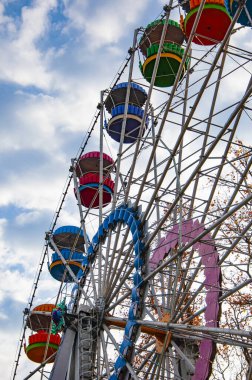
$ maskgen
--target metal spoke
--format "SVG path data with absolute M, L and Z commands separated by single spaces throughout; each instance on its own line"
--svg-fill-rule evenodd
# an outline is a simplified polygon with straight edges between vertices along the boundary
M 34 281 L 34 287 L 25 315 L 13 380 L 16 376 L 23 345 L 28 358 L 33 337 L 27 338 L 28 330 L 34 328 L 34 333 L 45 330 L 47 338 L 42 361 L 25 379 L 35 376 L 57 380 L 54 375 L 59 368 L 66 373 L 61 376 L 67 379 L 107 380 L 111 378 L 119 379 L 176 380 L 240 378 L 249 379 L 252 371 L 251 300 L 252 156 L 248 128 L 252 119 L 252 95 L 251 54 L 243 37 L 251 31 L 240 23 L 241 15 L 251 21 L 250 11 L 245 1 L 226 3 L 231 9 L 226 11 L 222 5 L 209 5 L 207 0 L 199 1 L 197 7 L 190 3 L 190 12 L 185 11 L 178 26 L 174 19 L 189 1 L 169 1 L 155 20 L 135 30 L 131 47 L 117 74 L 107 89 L 101 90 L 99 104 L 77 156 L 71 160 L 70 172 L 57 210 L 48 232 L 40 265 Z M 52 286 L 43 304 L 58 305 L 51 311 L 31 309 L 36 295 L 37 300 L 44 298 L 44 286 L 36 293 L 46 257 L 50 268 L 50 248 L 58 255 L 58 265 L 63 274 L 56 293 Z M 224 36 L 220 41 L 210 33 L 202 37 L 201 24 L 209 8 L 227 17 Z M 62 235 L 62 245 L 54 242 L 55 226 L 68 215 L 77 216 L 80 228 L 78 237 L 74 238 L 65 231 Z M 84 183 L 88 177 L 80 176 L 83 155 L 90 148 L 85 174 L 95 173 L 93 183 Z M 75 206 L 66 198 L 72 181 L 75 189 Z M 53 365 L 49 370 L 47 356 L 60 346 Z M 158 85 L 166 77 L 165 68 L 172 78 L 169 86 Z M 61 345 L 52 344 L 51 330 L 56 330 Z M 67 260 L 63 249 L 67 249 L 71 241 L 70 256 Z M 111 165 L 107 165 L 106 153 L 111 157 Z M 62 328 L 58 327 L 57 318 L 61 318 Z M 136 68 L 140 60 L 141 72 Z M 65 303 L 61 310 L 58 303 Z M 84 200 L 85 191 L 90 192 Z

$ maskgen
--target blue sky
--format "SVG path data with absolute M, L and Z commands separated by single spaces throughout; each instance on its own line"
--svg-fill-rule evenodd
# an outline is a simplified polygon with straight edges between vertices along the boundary
M 22 312 L 27 302 L 44 244 L 44 233 L 49 227 L 68 173 L 71 157 L 75 156 L 95 112 L 101 90 L 107 88 L 127 54 L 128 49 L 132 43 L 134 29 L 147 24 L 159 15 L 165 2 L 160 0 L 122 0 L 118 3 L 113 0 L 102 1 L 80 0 L 39 0 L 35 1 L 11 0 L 0 0 L 0 47 L 1 51 L 0 70 L 0 163 L 0 245 L 1 249 L 0 310 L 0 336 L 2 349 L 0 354 L 1 372 L 1 379 L 9 379 L 14 359 L 23 317 Z M 47 301 L 57 286 L 51 279 L 45 268 L 41 283 L 42 290 L 35 303 Z M 68 224 L 78 224 L 78 214 L 71 213 L 74 200 L 70 200 L 62 219 Z M 92 140 L 90 147 L 98 148 Z M 24 365 L 29 365 L 28 359 Z
M 0 339 L 2 348 L 0 353 L 1 379 L 9 379 L 14 359 L 23 317 L 22 312 L 27 302 L 43 248 L 45 232 L 49 227 L 55 211 L 67 176 L 71 158 L 75 156 L 96 110 L 101 90 L 108 88 L 125 57 L 132 42 L 134 29 L 140 26 L 145 26 L 159 15 L 166 1 L 158 0 L 96 0 L 33 0 L 29 1 L 15 0 L 0 0 L 0 139 L 1 143 L 0 152 L 0 246 L 1 250 L 0 305 Z M 57 290 L 57 286 L 45 268 L 41 283 L 41 290 L 35 304 L 48 301 Z M 79 219 L 72 190 L 62 216 L 62 223 L 78 225 Z M 244 85 L 241 81 L 234 86 L 228 82 L 223 102 L 243 90 Z M 95 131 L 88 150 L 98 150 L 97 141 L 98 132 Z M 241 36 L 248 42 L 243 46 L 248 49 L 252 43 L 245 30 Z

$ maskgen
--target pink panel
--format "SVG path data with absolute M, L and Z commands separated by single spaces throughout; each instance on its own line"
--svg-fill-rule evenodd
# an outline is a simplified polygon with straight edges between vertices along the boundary
M 193 249 L 198 249 L 202 264 L 204 265 L 204 276 L 205 274 L 204 286 L 207 291 L 207 294 L 205 299 L 206 305 L 205 318 L 206 322 L 206 326 L 213 327 L 218 326 L 218 321 L 219 305 L 218 300 L 220 293 L 220 285 L 221 273 L 217 263 L 219 258 L 214 241 L 208 232 L 202 239 L 193 245 Z M 200 356 L 196 361 L 195 370 L 192 380 L 206 380 L 209 374 L 211 357 L 213 350 L 213 344 L 211 340 L 207 339 L 203 339 L 200 344 L 199 350 Z M 169 251 L 177 246 L 179 242 L 179 225 L 175 225 L 172 230 L 167 233 L 166 237 L 161 239 L 150 260 L 150 270 L 158 265 L 159 261 L 162 261 Z M 204 225 L 197 220 L 193 221 L 189 220 L 183 222 L 181 227 L 182 241 L 184 245 L 196 238 L 205 231 Z

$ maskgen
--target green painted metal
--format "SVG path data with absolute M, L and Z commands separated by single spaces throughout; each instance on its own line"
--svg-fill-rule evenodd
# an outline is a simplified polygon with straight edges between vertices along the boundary
M 41 342 L 39 343 L 35 343 L 27 346 L 26 349 L 26 353 L 27 353 L 31 350 L 38 347 L 44 347 L 48 344 L 45 342 Z M 58 348 L 59 346 L 55 344 L 50 343 L 49 342 L 48 347 L 58 350 Z
M 169 87 L 173 85 L 179 68 L 180 63 L 184 53 L 184 49 L 178 45 L 173 43 L 164 43 L 162 53 L 169 53 L 177 57 L 160 57 L 160 61 L 155 82 L 155 86 L 160 87 Z M 140 69 L 145 79 L 150 83 L 155 63 L 155 59 L 151 60 L 145 65 L 140 64 Z M 159 48 L 159 44 L 152 44 L 147 50 L 147 59 L 157 54 Z M 187 67 L 189 59 L 186 62 L 184 72 L 181 73 L 181 80 Z

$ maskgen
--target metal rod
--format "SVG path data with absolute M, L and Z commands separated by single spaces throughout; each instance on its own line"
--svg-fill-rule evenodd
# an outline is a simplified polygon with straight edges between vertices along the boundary
M 151 126 L 152 140 L 154 145 L 155 139 L 155 132 L 154 115 L 154 111 L 152 106 L 150 107 L 151 113 L 152 122 Z M 154 181 L 156 187 L 158 179 L 157 168 L 157 160 L 156 153 L 155 153 L 153 158 L 154 166 L 153 165 L 154 173 Z M 159 199 L 158 192 L 157 195 L 155 202 L 156 204 L 156 216 L 157 220 L 160 220 L 160 214 Z M 161 233 L 159 232 L 158 232 L 158 238 L 160 241 L 161 237 Z
M 100 335 L 102 344 L 104 360 L 105 362 L 106 371 L 106 375 L 109 376 L 110 373 L 109 364 L 107 352 L 107 350 L 104 334 L 103 330 L 100 330 Z
M 171 343 L 174 348 L 178 354 L 181 358 L 181 359 L 185 360 L 187 364 L 192 372 L 193 374 L 195 371 L 195 367 L 192 363 L 188 358 L 182 351 L 175 342 L 174 340 L 171 340 Z
M 201 151 L 200 156 L 200 157 L 204 156 L 205 151 L 208 137 L 215 108 L 217 98 L 219 90 L 220 84 L 222 82 L 220 82 L 222 75 L 226 58 L 227 50 L 224 50 L 221 63 L 219 67 L 219 71 L 218 76 L 215 87 L 210 108 L 210 111 L 205 133 Z M 190 205 L 188 218 L 191 218 L 194 206 L 194 202 L 200 177 L 200 173 L 198 172 L 195 179 L 194 186 L 192 194 L 191 204 Z
M 174 147 L 171 156 L 168 160 L 165 168 L 154 193 L 153 194 L 148 206 L 145 212 L 144 216 L 146 219 L 152 204 L 156 196 L 156 194 L 164 179 L 165 175 L 169 168 L 172 162 L 172 157 L 175 155 L 183 137 L 191 121 L 193 115 L 199 103 L 216 65 L 224 47 L 229 37 L 228 31 L 225 37 L 220 45 L 215 57 L 203 83 L 199 91 L 196 99 L 190 113 L 184 126 L 183 127 Z M 162 131 L 170 108 L 171 102 L 171 98 L 169 98 L 163 118 L 160 125 L 160 129 L 157 136 L 157 140 L 159 139 Z M 144 177 L 143 182 L 140 188 L 136 203 L 140 200 L 142 189 L 145 185 L 146 179 L 149 171 L 150 163 L 146 167 L 146 173 Z M 194 24 L 195 24 L 198 17 L 203 9 L 204 1 L 202 1 L 198 10 L 196 19 Z M 230 34 L 238 16 L 236 17 L 234 18 L 231 23 L 228 30 Z M 206 159 L 202 158 L 202 165 L 205 160 Z M 174 96 L 175 90 L 171 92 Z M 220 133 L 221 138 L 224 133 Z M 152 161 L 152 153 L 150 158 Z M 156 144 L 153 149 L 156 148 Z M 177 201 L 178 196 L 175 200 Z M 246 98 L 244 102 L 248 99 Z M 186 47 L 189 49 L 189 46 Z M 174 90 L 175 84 L 173 88 Z
M 82 227 L 84 238 L 85 245 L 86 251 L 87 252 L 89 245 L 86 229 L 85 224 L 85 219 L 84 219 L 82 207 L 80 193 L 77 178 L 76 174 L 75 161 L 73 158 L 71 161 L 72 177 L 73 175 L 74 187 L 76 192 L 78 209 L 79 209 L 80 218 L 80 222 Z
M 121 249 L 118 253 L 118 257 L 111 276 L 111 283 L 109 284 L 109 288 L 105 298 L 110 300 L 108 302 L 110 303 L 112 299 L 115 295 L 118 290 L 123 283 L 122 279 L 119 285 L 116 286 L 118 280 L 122 273 L 122 269 L 125 268 L 125 265 L 131 256 L 132 255 L 133 243 L 130 243 L 130 245 L 126 252 L 119 269 L 118 268 L 119 263 L 121 258 Z M 123 239 L 122 246 L 122 250 L 125 246 L 125 242 Z M 131 273 L 134 268 L 133 266 L 129 269 L 130 273 Z M 111 297 L 111 295 L 113 291 L 113 295 Z M 126 230 L 129 231 L 129 229 Z
M 225 334 L 238 336 L 251 339 L 252 341 L 252 336 L 250 331 L 241 330 L 237 329 L 229 329 L 216 327 L 200 326 L 196 326 L 189 324 L 178 324 L 167 322 L 169 323 L 156 321 L 157 322 L 150 321 L 146 321 L 138 320 L 136 321 L 139 325 L 144 326 L 160 327 L 166 331 L 169 330 L 177 329 L 175 330 L 186 330 L 199 332 L 203 332 L 221 334 Z
M 219 297 L 219 301 L 218 302 L 220 303 L 230 296 L 231 295 L 238 291 L 244 287 L 252 283 L 252 278 L 249 278 L 249 279 L 245 281 L 237 286 L 224 293 L 223 295 Z M 206 307 L 203 307 L 192 315 L 183 321 L 185 323 L 186 323 L 193 319 L 197 316 L 203 313 L 206 309 Z
M 145 105 L 144 112 L 141 124 L 139 128 L 139 133 L 140 137 L 144 134 L 143 133 L 145 124 L 148 110 L 150 103 L 151 96 L 154 85 L 159 64 L 162 50 L 168 25 L 168 23 L 170 15 L 170 8 L 172 4 L 173 0 L 169 0 L 169 7 L 166 13 L 165 21 L 163 27 L 158 50 L 155 60 L 155 62 L 153 70 L 147 98 Z M 126 190 L 125 199 L 127 201 L 129 195 L 131 182 L 133 177 L 136 161 L 139 149 L 140 143 L 140 138 L 136 142 L 136 146 L 133 159 L 132 161 L 130 175 L 129 173 L 128 185 Z M 182 67 L 181 70 L 182 72 Z
M 99 173 L 99 225 L 103 224 L 102 223 L 102 219 L 103 199 L 103 184 L 104 180 L 103 169 L 103 123 L 104 125 L 103 118 L 104 107 L 103 102 L 103 91 L 101 91 L 100 96 L 100 152 Z M 102 294 L 102 244 L 100 241 L 99 245 L 98 254 L 98 298 L 100 298 Z
M 54 353 L 40 364 L 36 369 L 31 372 L 29 372 L 31 373 L 22 380 L 26 380 L 30 378 L 37 372 L 47 364 L 50 360 L 56 356 L 57 352 L 54 352 Z
M 155 231 L 152 234 L 148 240 L 147 245 L 149 245 L 155 237 L 158 231 L 163 225 L 165 221 L 166 221 L 172 210 L 179 200 L 179 198 L 183 195 L 185 191 L 191 183 L 193 179 L 208 158 L 220 139 L 228 128 L 234 119 L 236 115 L 241 109 L 251 94 L 252 90 L 252 85 L 251 85 L 248 90 L 242 98 L 238 105 L 232 113 L 225 124 L 223 128 L 216 137 L 212 144 L 210 146 L 205 154 L 201 159 L 199 163 L 190 176 L 185 184 L 181 190 L 180 194 L 176 197 L 171 206 L 167 212 L 158 224 Z M 152 200 L 154 196 L 157 190 L 156 190 L 153 195 Z
M 124 112 L 122 126 L 120 134 L 120 142 L 117 157 L 116 173 L 115 178 L 115 182 L 113 198 L 112 203 L 111 212 L 115 210 L 118 193 L 118 185 L 120 177 L 120 173 L 121 161 L 122 157 L 123 145 L 125 134 L 127 119 L 129 102 L 131 89 L 132 76 L 134 63 L 134 59 L 137 41 L 138 28 L 134 31 L 133 43 L 133 47 L 130 51 L 131 57 L 129 70 L 128 77 L 128 81 L 125 99 L 124 108 Z M 107 271 L 108 261 L 110 250 L 111 238 L 112 230 L 109 231 L 108 241 L 105 259 L 104 272 L 104 280 L 103 284 L 105 285 L 106 281 L 106 277 L 107 275 L 105 271 Z M 110 261 L 108 272 L 110 273 L 111 269 L 113 266 L 114 257 Z M 117 235 L 121 234 L 120 233 L 120 229 L 121 223 L 120 223 L 117 231 Z
M 79 285 L 79 282 L 77 278 L 70 267 L 67 263 L 60 251 L 53 240 L 52 236 L 50 235 L 49 234 L 49 239 L 50 243 L 53 247 L 57 254 L 59 255 L 62 262 L 65 266 L 67 271 L 68 271 L 74 282 L 78 285 Z M 93 304 L 89 298 L 86 292 L 85 292 L 82 287 L 81 291 L 86 299 L 86 300 L 91 307 L 95 306 Z
M 118 344 L 108 328 L 104 323 L 102 326 L 103 328 L 106 332 L 109 337 L 114 345 L 114 346 L 120 355 L 120 349 Z M 131 375 L 134 380 L 140 380 L 136 375 L 134 370 L 129 362 L 126 361 L 126 366 Z

